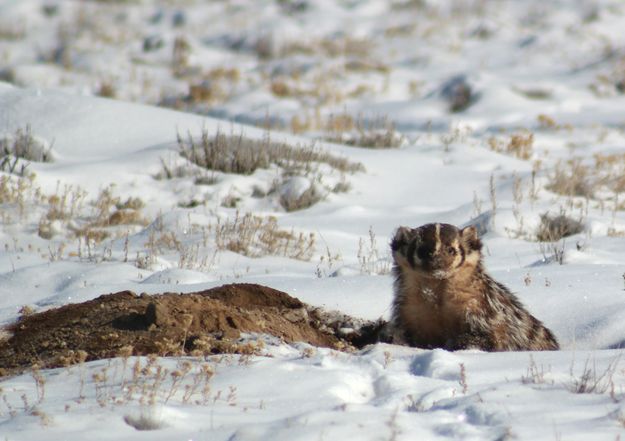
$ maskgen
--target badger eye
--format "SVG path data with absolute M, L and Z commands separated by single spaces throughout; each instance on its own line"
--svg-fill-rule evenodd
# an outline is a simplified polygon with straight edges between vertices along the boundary
M 416 251 L 419 259 L 424 260 L 432 257 L 432 250 L 427 248 L 423 246 L 420 246 Z
M 447 248 L 447 252 L 451 255 L 455 255 L 456 253 L 456 249 L 453 247 L 451 246 Z

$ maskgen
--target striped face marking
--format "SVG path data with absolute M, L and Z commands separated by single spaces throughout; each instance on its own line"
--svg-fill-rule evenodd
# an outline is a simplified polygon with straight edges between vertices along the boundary
M 429 273 L 436 278 L 441 279 L 450 277 L 468 261 L 476 265 L 480 256 L 479 252 L 481 245 L 477 237 L 477 233 L 472 226 L 461 230 L 450 224 L 432 223 L 413 229 L 402 227 L 398 230 L 391 245 L 394 259 L 398 265 L 419 271 L 420 270 Z

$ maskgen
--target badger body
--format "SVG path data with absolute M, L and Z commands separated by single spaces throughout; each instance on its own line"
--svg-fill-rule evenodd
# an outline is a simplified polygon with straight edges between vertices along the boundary
M 394 262 L 393 271 L 395 278 L 391 325 L 391 340 L 396 343 L 425 348 L 444 348 L 450 350 L 473 348 L 489 351 L 530 350 L 555 350 L 560 347 L 552 332 L 526 310 L 518 299 L 503 285 L 492 278 L 483 267 L 481 250 L 482 246 L 475 227 L 470 226 L 463 229 L 445 223 L 432 223 L 416 228 L 399 227 L 391 243 Z

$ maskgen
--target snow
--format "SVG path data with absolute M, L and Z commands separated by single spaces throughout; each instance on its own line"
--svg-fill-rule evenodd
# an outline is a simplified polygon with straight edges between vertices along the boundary
M 0 435 L 8 440 L 150 439 L 229 440 L 316 440 L 320 439 L 615 440 L 623 436 L 625 416 L 625 368 L 622 361 L 625 273 L 625 217 L 620 196 L 608 180 L 599 180 L 593 196 L 561 196 L 548 187 L 557 166 L 575 157 L 590 166 L 590 176 L 602 177 L 608 171 L 594 166 L 598 155 L 622 155 L 612 166 L 612 178 L 622 178 L 625 147 L 621 30 L 625 19 L 625 6 L 618 1 L 496 2 L 325 1 L 253 2 L 67 2 L 0 0 L 0 78 L 16 84 L 0 83 L 0 141 L 28 126 L 41 148 L 49 148 L 53 163 L 29 162 L 20 198 L 0 200 L 0 324 L 15 322 L 24 306 L 39 311 L 123 290 L 152 293 L 197 291 L 233 282 L 261 283 L 286 292 L 306 302 L 367 319 L 389 318 L 392 295 L 388 242 L 397 226 L 439 222 L 479 225 L 485 247 L 485 265 L 494 278 L 508 286 L 558 337 L 562 351 L 538 353 L 449 352 L 379 344 L 351 353 L 281 343 L 267 336 L 246 335 L 246 341 L 263 342 L 259 355 L 198 358 L 115 358 L 25 374 L 0 380 Z M 328 169 L 275 184 L 282 171 L 276 166 L 242 175 L 220 173 L 157 179 L 164 169 L 187 164 L 180 156 L 177 136 L 223 133 L 263 140 L 265 120 L 276 122 L 270 140 L 306 148 L 315 134 L 327 139 L 323 121 L 341 113 L 371 121 L 383 116 L 405 137 L 400 147 L 385 150 L 353 147 L 317 138 L 315 148 L 363 165 L 365 170 L 343 175 Z M 250 212 L 263 217 L 274 216 L 279 229 L 316 238 L 311 259 L 298 260 L 283 254 L 241 253 L 218 248 L 215 228 Z M 100 243 L 80 242 L 71 235 L 102 216 L 94 202 L 108 193 L 119 201 L 140 198 L 145 221 L 103 228 L 110 235 Z M 225 67 L 238 69 L 239 81 L 216 80 L 225 96 L 178 111 L 156 106 L 186 95 L 196 73 Z M 583 230 L 554 245 L 562 250 L 562 265 L 554 259 L 554 249 L 534 240 L 542 215 L 562 212 L 582 223 Z M 288 213 L 279 203 L 279 195 L 297 198 L 311 188 L 327 189 L 343 179 L 348 184 L 346 192 L 331 192 L 311 207 Z M 464 78 L 476 93 L 475 102 L 462 112 L 450 112 L 443 87 L 451 78 Z M 155 383 L 152 364 L 143 376 L 133 378 L 132 367 L 155 363 L 172 373 L 189 361 L 192 367 L 176 390 L 171 376 Z M 171 61 L 175 38 L 184 33 L 191 47 L 186 74 L 172 74 Z M 512 135 L 529 131 L 535 136 L 528 159 L 504 151 Z M 209 389 L 185 397 L 185 386 L 200 378 L 202 366 L 210 366 Z M 270 91 L 274 79 L 310 92 L 285 97 Z M 63 194 L 71 217 L 46 217 Z M 288 133 L 294 117 L 318 122 L 302 133 Z M 112 82 L 118 99 L 95 97 L 102 82 Z M 380 62 L 384 68 L 348 69 L 349 62 Z M 145 37 L 163 39 L 153 50 L 142 50 Z M 18 186 L 18 177 L 3 170 L 0 181 Z M 344 48 L 332 56 L 328 41 Z M 500 152 L 491 148 L 491 138 L 501 141 Z M 198 176 L 215 182 L 196 184 Z M 154 426 L 147 434 L 135 427 Z M 363 60 L 359 42 L 368 47 Z M 595 390 L 579 392 L 584 383 Z

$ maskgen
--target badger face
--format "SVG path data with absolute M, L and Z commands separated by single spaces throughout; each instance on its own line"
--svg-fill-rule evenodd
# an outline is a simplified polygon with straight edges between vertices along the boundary
M 480 258 L 481 243 L 478 237 L 476 228 L 472 226 L 467 227 L 461 230 L 450 224 L 433 223 L 414 228 L 400 227 L 396 232 L 391 244 L 394 261 L 399 267 L 405 270 L 416 271 L 424 275 L 439 279 L 445 279 L 451 277 L 466 264 L 476 265 Z

